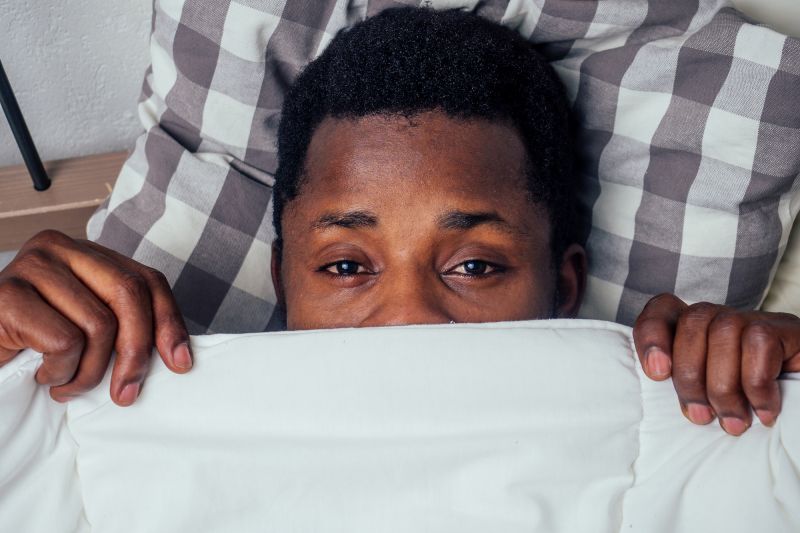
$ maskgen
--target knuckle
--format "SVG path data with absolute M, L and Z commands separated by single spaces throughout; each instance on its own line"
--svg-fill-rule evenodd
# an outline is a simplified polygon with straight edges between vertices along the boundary
M 714 316 L 710 325 L 710 329 L 717 333 L 727 333 L 741 330 L 745 325 L 745 320 L 741 313 L 734 311 L 723 311 Z
M 171 335 L 177 335 L 178 339 L 185 340 L 189 340 L 185 333 L 186 327 L 183 318 L 176 312 L 170 312 L 159 318 L 161 326 L 171 332 Z
M 62 244 L 71 240 L 68 236 L 56 230 L 50 229 L 46 229 L 35 234 L 25 245 L 26 249 L 28 247 L 36 248 L 43 247 L 45 248 L 53 244 Z
M 169 282 L 166 276 L 160 271 L 146 266 L 143 272 L 143 276 L 151 283 L 155 285 L 168 288 L 169 286 Z
M 120 299 L 127 300 L 139 301 L 146 298 L 149 294 L 145 280 L 141 275 L 131 272 L 125 272 L 122 276 L 118 284 L 117 292 Z
M 767 321 L 761 320 L 757 320 L 746 325 L 743 334 L 743 342 L 747 348 L 755 350 L 761 350 L 773 347 L 778 341 L 778 337 L 773 327 Z
M 153 348 L 152 343 L 141 338 L 134 341 L 126 342 L 117 347 L 117 359 L 114 368 L 118 368 L 123 372 L 128 372 L 132 369 L 136 369 L 144 362 L 149 361 Z
M 708 389 L 709 395 L 714 397 L 718 401 L 723 403 L 737 400 L 741 394 L 741 389 L 738 383 L 726 380 L 711 379 L 708 384 Z
M 742 383 L 745 390 L 756 392 L 765 392 L 769 390 L 774 382 L 774 378 L 770 377 L 763 370 L 757 369 L 743 376 Z
M 684 328 L 693 328 L 702 324 L 706 324 L 710 322 L 721 306 L 705 302 L 700 302 L 688 306 L 678 319 L 678 326 Z
M 54 259 L 50 253 L 41 248 L 32 248 L 20 254 L 14 263 L 19 272 L 37 272 L 51 268 L 53 267 Z
M 63 354 L 82 351 L 85 340 L 83 334 L 76 328 L 75 330 L 63 333 L 53 339 L 49 344 L 51 353 L 59 354 Z
M 114 373 L 120 376 L 127 376 L 134 379 L 139 380 L 143 379 L 149 366 L 151 351 L 140 347 L 132 347 L 127 349 L 123 348 L 118 353 L 117 361 L 114 369 Z
M 677 385 L 686 388 L 695 388 L 700 387 L 703 385 L 705 378 L 704 370 L 698 367 L 689 365 L 683 365 L 677 364 L 672 370 L 673 379 Z
M 699 317 L 706 318 L 716 314 L 722 306 L 708 302 L 698 302 L 688 306 L 687 311 L 683 314 L 690 315 L 694 315 Z
M 115 315 L 108 309 L 101 308 L 93 312 L 89 319 L 87 321 L 84 326 L 86 333 L 91 337 L 111 335 L 116 332 L 117 326 L 117 321 Z
M 9 276 L 0 280 L 0 304 L 5 304 L 10 302 L 12 299 L 17 297 L 20 293 L 27 292 L 30 288 L 30 284 L 26 281 L 15 276 Z M 3 305 L 2 308 L 8 309 L 10 307 Z

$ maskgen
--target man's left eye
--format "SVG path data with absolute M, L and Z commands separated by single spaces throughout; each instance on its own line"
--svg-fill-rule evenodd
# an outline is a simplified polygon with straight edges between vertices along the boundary
M 468 276 L 480 276 L 494 273 L 501 270 L 499 266 L 485 261 L 475 259 L 471 259 L 460 264 L 450 271 L 452 273 Z
M 342 260 L 326 265 L 321 269 L 325 271 L 340 276 L 350 276 L 367 272 L 366 268 L 362 265 L 354 261 L 348 260 Z

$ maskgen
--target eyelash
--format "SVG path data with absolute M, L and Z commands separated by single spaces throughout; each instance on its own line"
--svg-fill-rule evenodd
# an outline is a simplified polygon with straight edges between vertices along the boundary
M 464 277 L 474 278 L 485 277 L 501 273 L 505 270 L 502 266 L 491 262 L 477 259 L 470 259 L 457 264 L 454 268 L 444 273 L 447 274 L 452 274 Z M 337 277 L 344 278 L 370 273 L 365 267 L 356 261 L 345 259 L 326 264 L 318 270 Z M 469 263 L 475 263 L 488 269 L 488 272 L 472 273 L 466 272 L 466 268 Z M 338 271 L 340 267 L 346 264 L 350 264 L 355 265 L 355 271 L 350 273 Z M 455 272 L 460 267 L 464 267 L 465 272 Z M 336 268 L 335 272 L 330 270 Z
M 506 269 L 500 265 L 488 261 L 477 259 L 470 259 L 460 263 L 446 273 L 471 278 L 477 278 L 486 277 L 501 273 Z M 481 273 L 456 272 L 457 269 L 463 267 L 466 271 L 466 266 L 470 263 L 475 263 L 488 269 L 489 271 L 479 272 Z
M 344 278 L 369 273 L 369 271 L 358 262 L 351 260 L 344 259 L 323 265 L 320 269 L 320 272 L 324 272 L 336 277 Z M 343 264 L 352 264 L 356 266 L 356 271 L 351 273 L 342 273 L 338 271 L 338 267 Z M 332 268 L 336 268 L 336 272 L 331 271 Z M 363 269 L 363 271 L 359 271 L 359 269 Z

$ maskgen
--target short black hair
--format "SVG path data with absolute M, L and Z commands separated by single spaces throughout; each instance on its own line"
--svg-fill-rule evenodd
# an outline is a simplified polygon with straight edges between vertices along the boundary
M 339 33 L 319 57 L 307 65 L 288 92 L 283 105 L 278 135 L 278 165 L 273 193 L 274 221 L 279 252 L 282 238 L 281 217 L 286 204 L 298 195 L 302 182 L 306 153 L 315 130 L 326 117 L 355 119 L 375 115 L 412 117 L 426 111 L 440 111 L 456 119 L 484 119 L 508 122 L 518 130 L 528 153 L 527 181 L 530 200 L 546 207 L 552 227 L 551 244 L 556 265 L 567 245 L 574 241 L 574 187 L 572 143 L 568 105 L 564 89 L 554 71 L 531 43 L 512 30 L 467 11 L 457 10 L 436 11 L 428 8 L 403 7 L 389 9 Z

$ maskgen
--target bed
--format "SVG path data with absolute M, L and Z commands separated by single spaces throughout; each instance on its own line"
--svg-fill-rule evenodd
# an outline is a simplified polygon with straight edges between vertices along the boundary
M 784 412 L 776 429 L 755 426 L 742 438 L 729 437 L 715 426 L 697 428 L 684 421 L 669 383 L 645 381 L 631 348 L 629 325 L 647 297 L 667 289 L 691 301 L 709 299 L 737 306 L 798 312 L 800 232 L 792 231 L 800 205 L 800 111 L 791 97 L 768 105 L 770 94 L 800 94 L 799 41 L 748 21 L 722 1 L 702 1 L 690 20 L 681 17 L 681 3 L 613 2 L 511 2 L 486 14 L 534 36 L 566 83 L 583 128 L 584 205 L 593 222 L 586 241 L 593 257 L 590 292 L 583 316 L 600 320 L 300 333 L 253 333 L 267 328 L 275 299 L 263 267 L 269 263 L 271 154 L 265 147 L 273 136 L 279 100 L 255 106 L 263 86 L 278 92 L 335 30 L 366 14 L 379 3 L 329 2 L 330 18 L 314 21 L 301 58 L 282 48 L 263 58 L 263 49 L 278 24 L 270 2 L 232 2 L 243 31 L 224 33 L 226 17 L 214 17 L 214 2 L 156 1 L 152 56 L 139 109 L 145 128 L 112 194 L 89 225 L 92 238 L 166 273 L 195 333 L 250 333 L 194 337 L 197 362 L 190 379 L 174 376 L 156 362 L 139 404 L 125 411 L 111 405 L 104 386 L 65 407 L 51 402 L 30 378 L 41 356 L 28 351 L 0 370 L 0 523 L 15 531 L 171 531 L 177 529 L 307 531 L 697 531 L 796 531 L 800 526 L 800 421 L 797 376 L 783 378 Z M 205 58 L 183 40 L 190 29 L 230 61 L 188 67 L 187 58 Z M 212 82 L 235 64 L 251 75 L 249 86 L 228 91 Z M 612 80 L 607 66 L 632 51 L 632 56 L 662 69 L 645 75 L 628 63 Z M 755 75 L 761 115 L 731 91 Z M 711 98 L 697 88 L 721 62 L 727 64 Z M 671 180 L 687 155 L 699 163 L 683 180 Z M 678 128 L 677 119 L 702 110 L 701 121 Z M 236 202 L 236 210 L 214 210 L 220 201 Z M 675 84 L 679 72 L 695 73 L 683 85 Z M 766 144 L 757 142 L 761 128 L 772 131 Z M 719 197 L 720 186 L 740 194 Z M 671 267 L 653 276 L 653 264 Z M 679 199 L 671 191 L 680 184 L 685 190 Z M 675 216 L 647 218 L 660 210 Z M 466 2 L 434 2 L 439 8 Z M 591 17 L 579 9 L 592 4 Z

